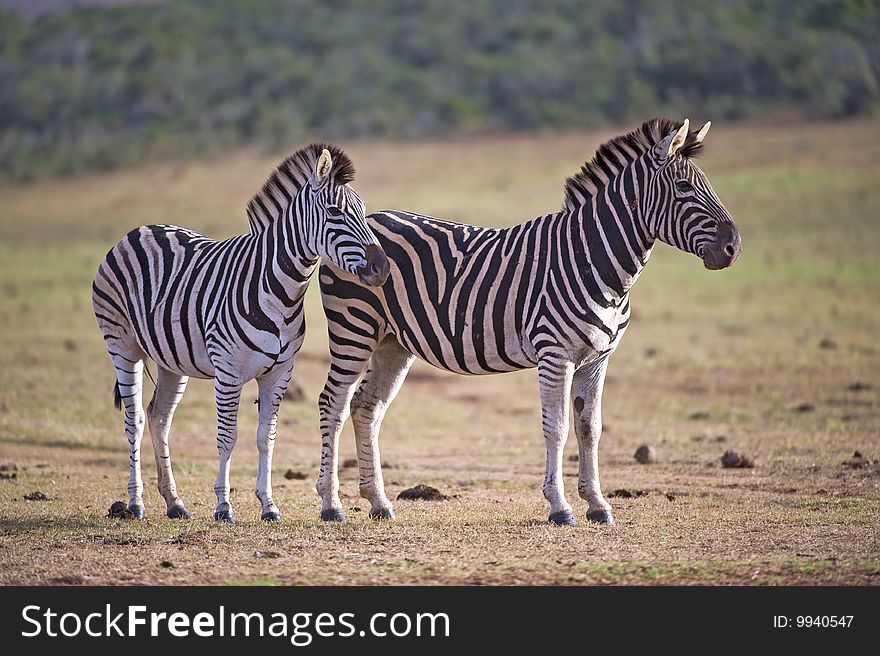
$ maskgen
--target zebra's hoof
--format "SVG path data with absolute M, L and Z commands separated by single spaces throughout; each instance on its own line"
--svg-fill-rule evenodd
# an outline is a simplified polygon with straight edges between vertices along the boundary
M 143 506 L 135 504 L 130 504 L 128 507 L 128 511 L 132 513 L 133 517 L 136 519 L 143 519 L 145 514 L 145 510 Z
M 595 523 L 609 525 L 614 524 L 614 518 L 611 510 L 599 509 L 593 510 L 587 512 L 586 516 L 588 520 Z
M 276 522 L 281 520 L 281 513 L 278 511 L 266 511 L 261 516 L 261 520 L 267 522 Z
M 168 509 L 166 513 L 168 518 L 173 519 L 190 520 L 191 518 L 190 514 L 184 506 L 180 505 L 175 505 Z
M 346 517 L 344 513 L 341 509 L 333 508 L 329 508 L 329 509 L 322 511 L 320 516 L 323 521 L 328 522 L 346 522 Z
M 558 511 L 550 514 L 548 519 L 549 523 L 556 525 L 575 525 L 576 521 L 571 511 L 564 510 L 562 511 Z
M 224 522 L 231 524 L 235 524 L 235 519 L 234 514 L 231 508 L 223 510 L 214 513 L 214 520 Z
M 369 518 L 376 520 L 393 520 L 397 518 L 392 508 L 384 508 L 376 510 L 371 509 L 369 513 Z

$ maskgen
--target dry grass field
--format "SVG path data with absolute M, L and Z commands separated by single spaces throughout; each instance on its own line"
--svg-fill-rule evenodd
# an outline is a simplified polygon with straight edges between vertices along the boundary
M 442 502 L 396 501 L 397 521 L 377 523 L 367 519 L 368 504 L 357 496 L 356 468 L 341 469 L 348 524 L 322 524 L 314 488 L 320 449 L 315 402 L 326 372 L 326 336 L 316 284 L 308 295 L 309 334 L 296 373 L 308 400 L 283 405 L 275 461 L 275 497 L 285 517 L 280 524 L 263 525 L 254 495 L 256 407 L 245 401 L 232 472 L 238 525 L 216 525 L 212 520 L 216 461 L 212 385 L 193 380 L 176 417 L 171 446 L 179 489 L 195 519 L 188 522 L 167 520 L 156 487 L 149 438 L 144 439 L 145 522 L 106 519 L 108 505 L 126 496 L 128 458 L 121 417 L 112 407 L 113 373 L 89 305 L 91 278 L 106 250 L 132 226 L 175 222 L 221 238 L 247 230 L 243 207 L 280 157 L 240 153 L 225 159 L 0 188 L 0 464 L 0 584 L 583 584 L 880 584 L 880 177 L 880 121 L 843 123 L 714 125 L 702 164 L 742 231 L 744 254 L 732 270 L 708 272 L 698 259 L 659 245 L 633 293 L 634 322 L 611 362 L 605 394 L 601 468 L 604 492 L 614 495 L 616 526 L 548 527 L 541 487 L 545 459 L 534 371 L 476 379 L 449 375 L 417 363 L 384 424 L 382 445 L 390 498 L 418 482 L 435 486 L 452 498 Z M 564 181 L 614 130 L 592 133 L 484 138 L 465 142 L 344 144 L 361 171 L 354 184 L 373 210 L 396 207 L 486 225 L 508 225 L 561 207 Z M 752 469 L 723 469 L 719 457 L 730 447 L 754 457 Z M 587 507 L 576 495 L 576 461 L 566 459 L 568 495 L 581 519 Z M 641 466 L 632 455 L 643 442 L 657 446 L 659 462 Z M 343 437 L 342 460 L 355 456 L 349 427 Z M 285 480 L 288 468 L 307 474 L 306 480 Z M 48 500 L 24 500 L 34 490 Z M 243 400 L 257 397 L 251 382 Z M 566 453 L 576 454 L 573 434 Z

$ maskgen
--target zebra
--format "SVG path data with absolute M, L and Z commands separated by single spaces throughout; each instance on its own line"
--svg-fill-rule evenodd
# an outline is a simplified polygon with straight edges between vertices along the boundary
M 368 286 L 383 284 L 389 273 L 389 262 L 365 219 L 365 203 L 350 185 L 355 172 L 351 159 L 335 145 L 316 143 L 300 149 L 282 161 L 246 207 L 251 232 L 218 242 L 188 229 L 169 225 L 148 225 L 132 230 L 109 251 L 99 267 L 92 287 L 93 308 L 116 374 L 115 399 L 117 410 L 124 406 L 125 433 L 130 447 L 129 510 L 138 518 L 145 516 L 139 454 L 145 419 L 141 396 L 145 359 L 157 362 L 156 388 L 146 412 L 156 460 L 159 493 L 165 498 L 168 518 L 191 518 L 177 491 L 169 454 L 169 436 L 173 414 L 191 377 L 214 379 L 216 402 L 219 470 L 214 489 L 218 500 L 214 519 L 234 524 L 235 518 L 230 501 L 230 458 L 237 439 L 237 414 L 243 384 L 255 378 L 259 386 L 258 473 L 255 493 L 262 505 L 262 520 L 276 521 L 282 517 L 271 495 L 271 466 L 279 405 L 291 377 L 293 365 L 305 335 L 303 299 L 310 277 L 322 257 Z
M 394 266 L 390 277 L 381 288 L 367 289 L 350 276 L 322 265 L 318 275 L 330 338 L 331 363 L 327 381 L 319 398 L 322 453 L 317 490 L 322 499 L 322 520 L 346 521 L 338 496 L 337 449 L 341 429 L 350 412 L 357 444 L 360 494 L 371 503 L 370 517 L 394 519 L 394 511 L 385 493 L 378 444 L 381 422 L 416 357 L 438 368 L 467 375 L 492 374 L 537 367 L 546 455 L 543 493 L 550 505 L 549 522 L 559 525 L 575 524 L 572 508 L 564 495 L 562 468 L 571 402 L 579 448 L 578 495 L 589 503 L 586 519 L 603 524 L 614 523 L 613 510 L 600 491 L 598 449 L 601 431 L 601 398 L 608 361 L 630 322 L 629 293 L 658 239 L 701 258 L 707 270 L 730 267 L 741 253 L 741 239 L 730 215 L 693 159 L 701 150 L 711 123 L 691 133 L 688 123 L 656 118 L 600 146 L 594 158 L 566 181 L 564 209 L 503 229 L 477 227 L 402 211 L 385 211 L 369 215 L 368 222 Z

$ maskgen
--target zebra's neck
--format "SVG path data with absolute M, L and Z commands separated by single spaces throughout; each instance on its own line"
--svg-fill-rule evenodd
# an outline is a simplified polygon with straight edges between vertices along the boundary
M 577 260 L 582 274 L 591 278 L 594 300 L 604 305 L 617 307 L 621 305 L 646 264 L 655 242 L 649 235 L 641 218 L 637 193 L 633 185 L 611 183 L 594 196 L 586 198 L 584 204 L 572 209 L 572 221 L 575 228 L 572 233 Z
M 261 251 L 262 274 L 260 278 L 260 288 L 261 304 L 275 309 L 288 323 L 301 314 L 302 300 L 311 277 L 318 263 L 318 257 L 307 244 L 307 239 L 302 230 L 296 216 L 290 216 L 289 220 L 279 221 L 255 236 L 256 247 Z

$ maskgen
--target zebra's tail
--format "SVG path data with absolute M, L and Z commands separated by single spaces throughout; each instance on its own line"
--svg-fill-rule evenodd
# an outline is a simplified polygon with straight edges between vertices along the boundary
M 120 389 L 118 379 L 114 385 L 114 406 L 117 411 L 122 410 L 122 397 Z

